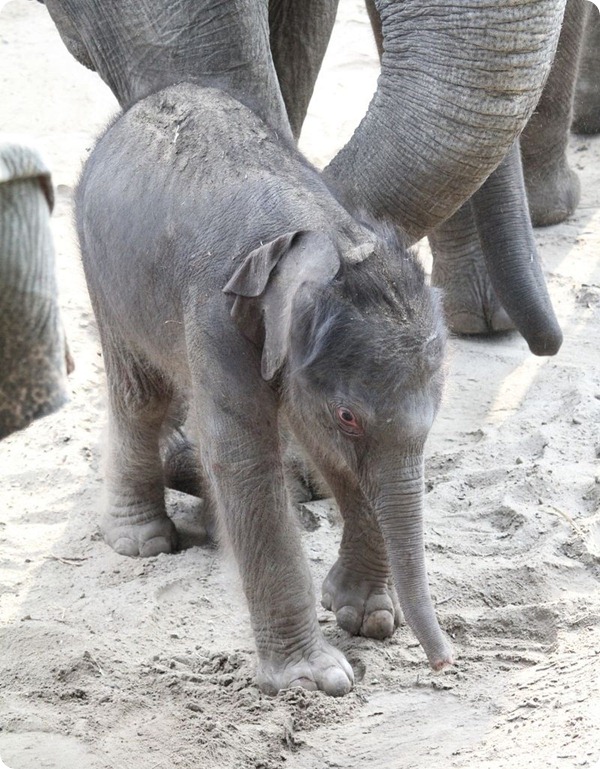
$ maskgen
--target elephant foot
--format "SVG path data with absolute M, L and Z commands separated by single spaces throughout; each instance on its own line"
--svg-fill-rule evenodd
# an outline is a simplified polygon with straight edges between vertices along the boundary
M 270 695 L 274 695 L 281 690 L 296 687 L 300 687 L 310 690 L 320 690 L 332 696 L 343 696 L 352 689 L 354 678 L 352 668 L 340 650 L 327 643 L 319 633 L 319 637 L 310 646 L 307 650 L 299 652 L 297 648 L 284 655 L 278 655 L 276 660 L 272 654 L 268 654 L 260 660 L 257 673 L 257 682 L 262 691 Z
M 162 553 L 171 553 L 177 549 L 177 535 L 175 527 L 171 520 L 164 514 L 150 519 L 144 516 L 141 521 L 132 523 L 130 518 L 118 517 L 109 515 L 105 517 L 102 526 L 102 531 L 106 542 L 119 554 L 129 556 L 151 557 Z M 136 517 L 140 517 L 136 510 Z
M 323 583 L 321 603 L 323 607 L 334 612 L 336 616 L 337 624 L 343 629 L 352 634 L 381 640 L 391 636 L 399 623 L 400 610 L 395 591 L 390 585 L 388 580 L 380 575 L 373 576 L 355 571 L 345 565 L 339 558 L 332 567 Z
M 458 270 L 451 275 L 436 269 L 435 262 L 432 277 L 432 284 L 443 290 L 443 305 L 446 322 L 450 331 L 456 334 L 467 335 L 485 335 L 515 330 L 515 326 L 498 299 L 489 279 L 483 258 L 481 256 L 481 264 L 475 264 L 464 271 Z
M 524 172 L 530 213 L 533 226 L 538 227 L 548 226 L 562 222 L 574 213 L 580 200 L 581 190 L 578 175 L 569 167 L 566 157 L 562 156 L 558 162 L 546 167 L 532 170 L 525 163 Z

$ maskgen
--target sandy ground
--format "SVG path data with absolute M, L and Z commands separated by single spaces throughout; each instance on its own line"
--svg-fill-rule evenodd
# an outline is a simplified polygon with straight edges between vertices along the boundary
M 37 142 L 54 173 L 58 201 L 53 219 L 64 320 L 77 368 L 70 380 L 71 402 L 61 411 L 0 444 L 0 756 L 9 769 L 87 769 L 201 767 L 251 769 L 491 767 L 595 767 L 600 759 L 600 467 L 600 356 L 597 349 L 600 332 L 600 139 L 573 139 L 570 151 L 583 183 L 582 205 L 569 223 L 537 232 L 552 293 L 565 334 L 564 347 L 555 359 L 534 359 L 520 337 L 451 341 L 445 402 L 430 439 L 427 454 L 427 553 L 431 584 L 441 623 L 453 640 L 460 661 L 444 677 L 431 675 L 414 637 L 403 625 L 387 643 L 351 637 L 338 630 L 329 613 L 318 609 L 325 634 L 346 652 L 358 677 L 354 691 L 342 700 L 296 689 L 266 698 L 253 685 L 254 652 L 247 614 L 232 561 L 203 541 L 193 499 L 171 493 L 168 503 L 184 539 L 182 552 L 141 561 L 118 556 L 102 542 L 98 529 L 101 431 L 105 413 L 102 362 L 71 225 L 71 196 L 78 170 L 98 131 L 117 106 L 100 79 L 78 66 L 64 49 L 43 6 L 30 0 L 11 0 L 0 11 L 1 130 L 28 134 Z M 365 109 L 377 77 L 377 64 L 360 0 L 342 0 L 341 17 L 303 136 L 302 148 L 320 165 L 342 145 Z M 313 505 L 311 529 L 302 534 L 317 587 L 334 559 L 341 530 L 331 505 Z

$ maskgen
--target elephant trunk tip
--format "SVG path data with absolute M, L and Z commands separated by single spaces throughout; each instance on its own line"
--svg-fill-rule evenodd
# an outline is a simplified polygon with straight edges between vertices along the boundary
M 447 669 L 454 666 L 455 662 L 453 653 L 449 648 L 447 652 L 444 656 L 438 656 L 435 660 L 431 660 L 430 663 L 431 668 L 436 672 L 442 672 Z
M 558 326 L 555 329 L 545 332 L 529 335 L 526 338 L 530 351 L 535 355 L 540 356 L 552 356 L 557 354 L 562 344 L 563 338 L 562 332 Z
M 455 662 L 454 652 L 449 642 L 440 631 L 435 643 L 427 643 L 425 649 L 430 667 L 436 672 L 442 672 L 448 668 L 454 666 Z

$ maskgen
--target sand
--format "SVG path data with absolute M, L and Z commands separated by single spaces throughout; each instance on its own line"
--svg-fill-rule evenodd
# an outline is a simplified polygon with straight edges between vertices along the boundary
M 169 493 L 169 507 L 183 536 L 182 552 L 139 561 L 120 556 L 104 545 L 98 529 L 105 394 L 102 359 L 72 230 L 72 189 L 95 136 L 117 107 L 100 78 L 79 66 L 65 50 L 43 6 L 31 0 L 11 0 L 0 11 L 1 129 L 33 138 L 53 171 L 58 200 L 53 219 L 62 309 L 76 368 L 70 379 L 71 400 L 64 409 L 0 443 L 0 757 L 9 769 L 116 769 L 229 768 L 242 769 L 414 768 L 595 767 L 600 760 L 600 433 L 600 261 L 600 138 L 572 138 L 570 156 L 582 179 L 582 205 L 567 223 L 536 232 L 552 295 L 566 337 L 556 358 L 534 358 L 519 335 L 450 341 L 445 401 L 427 445 L 426 545 L 431 587 L 442 626 L 451 637 L 459 660 L 454 669 L 439 677 L 429 672 L 423 652 L 404 623 L 386 643 L 347 636 L 321 607 L 318 612 L 326 637 L 345 651 L 355 670 L 357 686 L 343 699 L 293 689 L 267 698 L 253 684 L 255 654 L 245 605 L 232 559 L 204 541 L 196 500 Z M 301 148 L 321 165 L 343 144 L 366 109 L 379 69 L 360 0 L 342 0 L 340 20 L 307 121 Z M 317 589 L 335 557 L 341 529 L 331 503 L 315 503 L 303 539 Z

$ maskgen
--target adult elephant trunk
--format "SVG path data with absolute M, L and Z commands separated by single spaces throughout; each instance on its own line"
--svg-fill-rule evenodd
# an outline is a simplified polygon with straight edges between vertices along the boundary
M 518 140 L 498 168 L 472 197 L 472 209 L 488 271 L 494 289 L 507 313 L 526 340 L 532 352 L 537 355 L 552 355 L 557 353 L 562 343 L 562 334 L 552 306 L 541 267 L 532 227 L 523 178 Z
M 376 217 L 394 220 L 416 241 L 457 210 L 499 164 L 531 114 L 539 98 L 554 55 L 564 11 L 564 0 L 496 0 L 492 6 L 477 0 L 427 0 L 374 0 L 382 25 L 383 51 L 378 89 L 361 124 L 349 142 L 325 169 L 325 176 L 348 206 L 366 210 Z
M 374 494 L 374 511 L 385 541 L 389 560 L 400 604 L 406 621 L 413 631 L 421 644 L 433 669 L 440 670 L 453 663 L 452 650 L 438 623 L 431 600 L 425 563 L 423 532 L 423 459 L 421 455 L 406 458 L 392 466 L 389 462 L 382 472 Z

